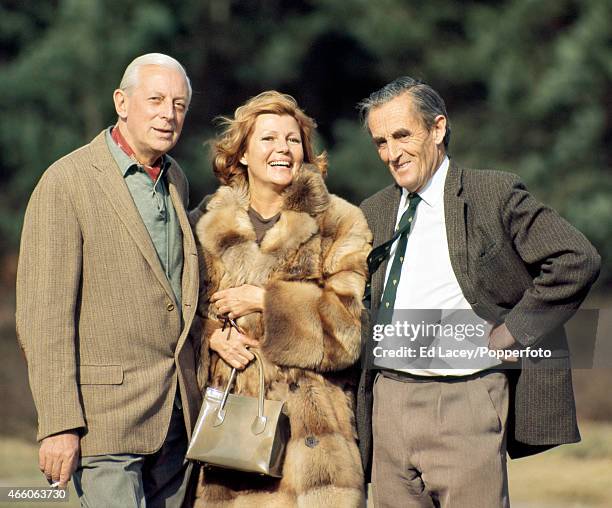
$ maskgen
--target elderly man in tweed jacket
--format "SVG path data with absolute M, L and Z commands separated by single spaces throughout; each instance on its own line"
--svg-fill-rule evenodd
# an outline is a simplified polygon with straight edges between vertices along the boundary
M 166 154 L 179 138 L 191 96 L 190 82 L 181 64 L 163 54 L 149 54 L 136 58 L 127 68 L 120 85 L 113 96 L 118 117 L 117 125 L 101 132 L 92 142 L 57 161 L 44 173 L 29 202 L 24 221 L 17 279 L 17 331 L 27 359 L 31 387 L 38 414 L 39 466 L 49 481 L 65 486 L 72 474 L 83 506 L 181 506 L 190 472 L 183 455 L 199 406 L 193 346 L 187 335 L 195 313 L 198 290 L 198 271 L 195 244 L 185 211 L 188 195 L 187 180 L 177 163 Z
M 360 104 L 365 123 L 383 161 L 396 182 L 363 202 L 361 206 L 374 236 L 374 249 L 369 261 L 371 272 L 371 320 L 380 327 L 397 316 L 397 309 L 467 309 L 494 326 L 485 339 L 489 349 L 509 351 L 534 346 L 550 350 L 552 357 L 541 359 L 521 358 L 521 370 L 475 367 L 448 369 L 398 367 L 364 371 L 359 385 L 357 415 L 362 460 L 367 471 L 371 466 L 375 507 L 403 507 L 489 508 L 509 506 L 506 466 L 506 450 L 512 458 L 533 454 L 559 444 L 579 441 L 564 323 L 580 305 L 598 274 L 601 259 L 586 238 L 549 208 L 536 201 L 515 175 L 494 171 L 476 171 L 460 167 L 447 157 L 450 127 L 443 99 L 430 86 L 403 76 L 374 93 Z

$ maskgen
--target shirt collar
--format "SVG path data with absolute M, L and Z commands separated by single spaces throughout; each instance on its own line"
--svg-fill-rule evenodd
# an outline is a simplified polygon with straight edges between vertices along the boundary
M 128 174 L 129 170 L 135 167 L 138 171 L 138 163 L 126 154 L 115 142 L 112 138 L 111 133 L 114 126 L 110 126 L 105 132 L 105 136 L 107 144 L 111 153 L 121 172 L 124 177 Z M 162 157 L 162 167 L 160 175 L 163 177 L 166 173 L 170 165 L 168 157 L 164 154 Z M 140 170 L 144 171 L 141 167 Z
M 431 207 L 434 207 L 443 200 L 444 186 L 450 163 L 448 156 L 445 156 L 441 164 L 423 188 L 418 193 L 424 203 L 425 203 Z M 402 208 L 405 208 L 408 198 L 408 191 L 404 188 L 402 188 Z

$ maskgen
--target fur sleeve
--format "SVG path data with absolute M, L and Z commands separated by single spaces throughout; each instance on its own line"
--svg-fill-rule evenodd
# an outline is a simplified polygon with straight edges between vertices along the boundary
M 209 382 L 210 375 L 209 374 L 211 363 L 211 351 L 209 347 L 209 340 L 214 331 L 222 326 L 220 322 L 213 319 L 198 317 L 197 322 L 192 329 L 194 341 L 197 345 L 197 376 L 199 389 L 203 394 Z
M 361 211 L 336 196 L 325 214 L 321 228 L 323 238 L 330 231 L 331 242 L 323 251 L 321 279 L 316 281 L 296 281 L 272 280 L 267 284 L 263 312 L 265 332 L 261 348 L 268 359 L 280 365 L 312 369 L 319 371 L 341 370 L 354 364 L 359 358 L 361 346 L 360 315 L 363 309 L 361 302 L 367 274 L 366 259 L 370 248 L 371 234 Z

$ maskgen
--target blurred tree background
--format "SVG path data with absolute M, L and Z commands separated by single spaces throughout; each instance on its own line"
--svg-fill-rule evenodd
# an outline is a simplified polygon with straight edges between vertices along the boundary
M 3 0 L 0 10 L 0 152 L 0 255 L 14 261 L 24 209 L 31 191 L 46 167 L 56 159 L 86 142 L 115 119 L 111 96 L 127 63 L 139 54 L 156 51 L 171 54 L 184 64 L 193 82 L 194 96 L 183 136 L 174 152 L 192 183 L 192 206 L 215 187 L 204 141 L 214 135 L 213 117 L 229 113 L 247 98 L 271 87 L 292 94 L 319 125 L 319 148 L 330 152 L 329 187 L 354 203 L 391 181 L 358 122 L 355 103 L 399 74 L 419 77 L 438 89 L 446 100 L 453 127 L 452 156 L 464 165 L 501 169 L 519 173 L 537 197 L 551 205 L 585 233 L 608 260 L 612 252 L 612 45 L 611 36 L 612 2 L 605 0 L 412 1 L 408 0 L 165 0 Z M 612 279 L 611 266 L 605 266 L 599 285 L 602 290 Z

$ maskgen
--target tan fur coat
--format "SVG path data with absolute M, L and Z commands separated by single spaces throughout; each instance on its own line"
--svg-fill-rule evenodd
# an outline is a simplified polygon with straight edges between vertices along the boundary
M 260 340 L 266 379 L 266 398 L 286 401 L 291 427 L 282 480 L 225 470 L 206 470 L 200 479 L 196 506 L 216 507 L 359 507 L 363 501 L 363 473 L 356 443 L 351 376 L 347 370 L 359 359 L 361 302 L 366 276 L 366 257 L 370 249 L 371 235 L 361 211 L 345 201 L 328 193 L 321 176 L 305 166 L 286 190 L 280 219 L 266 234 L 260 246 L 256 245 L 254 229 L 247 214 L 249 203 L 248 186 L 244 180 L 220 188 L 207 202 L 206 209 L 192 212 L 192 220 L 202 262 L 202 287 L 207 289 L 201 296 L 199 312 L 204 318 L 200 333 L 202 344 L 201 378 L 206 385 L 225 387 L 231 368 L 214 353 L 209 355 L 208 337 L 220 324 L 207 298 L 218 290 L 249 283 L 266 289 L 263 313 L 253 313 L 238 319 L 238 324 L 251 336 Z M 257 367 L 252 364 L 237 376 L 235 393 L 256 395 Z

